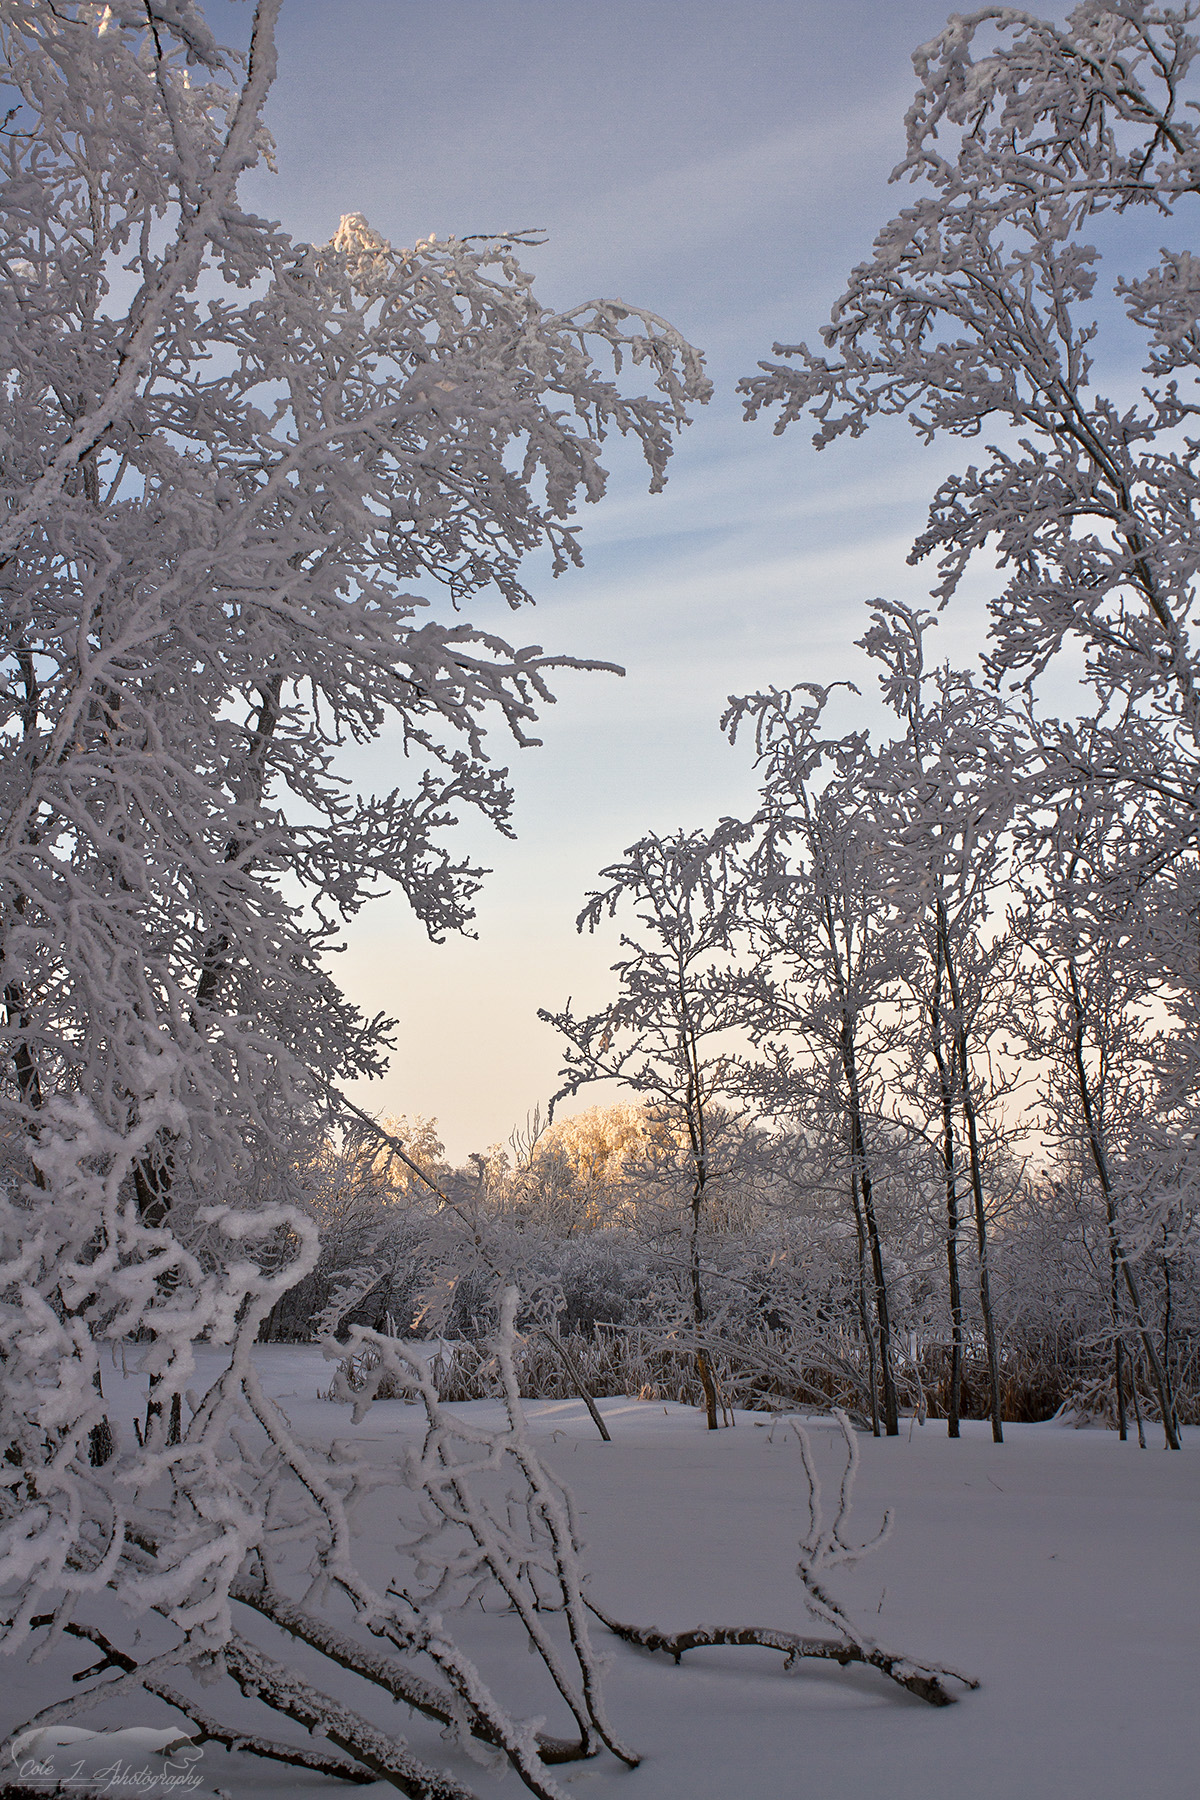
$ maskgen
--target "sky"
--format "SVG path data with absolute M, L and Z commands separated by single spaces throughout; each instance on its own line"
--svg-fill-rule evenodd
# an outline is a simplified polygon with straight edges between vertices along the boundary
M 581 516 L 585 567 L 555 580 L 537 558 L 526 571 L 537 609 L 513 617 L 499 601 L 473 607 L 473 622 L 557 652 L 621 663 L 626 676 L 563 674 L 537 750 L 494 745 L 513 776 L 515 843 L 464 822 L 460 843 L 493 871 L 477 904 L 476 938 L 431 945 L 399 899 L 383 896 L 354 923 L 334 972 L 353 999 L 400 1022 L 388 1076 L 353 1090 L 358 1102 L 382 1114 L 434 1117 L 453 1160 L 506 1138 L 557 1089 L 561 1044 L 536 1009 L 597 1009 L 615 990 L 616 929 L 581 939 L 573 923 L 600 870 L 646 831 L 701 827 L 754 809 L 751 756 L 723 739 L 717 725 L 727 696 L 771 685 L 860 679 L 864 695 L 840 702 L 845 724 L 881 717 L 856 639 L 875 595 L 923 602 L 931 577 L 905 561 L 939 477 L 957 464 L 953 445 L 926 449 L 896 421 L 818 455 L 803 424 L 776 438 L 768 420 L 744 423 L 735 385 L 780 341 L 814 340 L 850 270 L 907 196 L 887 178 L 903 149 L 903 117 L 914 87 L 910 53 L 945 24 L 946 0 L 544 0 L 284 0 L 278 78 L 266 109 L 279 172 L 256 171 L 242 184 L 243 199 L 305 241 L 326 242 L 344 212 L 359 211 L 392 242 L 539 227 L 548 241 L 525 255 L 543 301 L 556 306 L 614 296 L 659 312 L 705 351 L 716 395 L 680 440 L 665 493 L 650 497 L 640 461 L 623 444 L 608 445 L 609 493 Z M 945 616 L 936 647 L 955 662 L 971 661 L 984 643 L 985 571 Z M 406 778 L 395 741 L 384 738 L 351 768 L 356 785 L 387 791 Z M 208 15 L 229 40 L 245 32 L 246 8 L 218 0 Z M 616 1097 L 596 1090 L 575 1105 Z

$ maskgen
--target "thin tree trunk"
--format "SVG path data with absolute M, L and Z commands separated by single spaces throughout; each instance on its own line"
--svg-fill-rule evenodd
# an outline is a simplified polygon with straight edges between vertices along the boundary
M 1084 1035 L 1084 1011 L 1075 962 L 1072 957 L 1068 969 L 1073 1011 L 1072 1056 L 1078 1096 L 1088 1137 L 1089 1147 L 1104 1201 L 1111 1251 L 1117 1258 L 1160 1406 L 1167 1447 L 1177 1450 L 1181 1447 L 1175 1423 L 1166 1375 L 1146 1323 L 1136 1282 L 1119 1235 L 1117 1212 L 1101 1122 L 1098 1115 L 1083 1053 Z
M 830 891 L 826 886 L 821 893 L 822 924 L 829 955 L 829 967 L 839 1006 L 838 1048 L 846 1085 L 851 1164 L 851 1192 L 858 1235 L 860 1312 L 865 1281 L 864 1230 L 871 1261 L 878 1342 L 878 1385 L 882 1392 L 882 1409 L 886 1435 L 899 1435 L 898 1414 L 892 1363 L 890 1323 L 886 1280 L 866 1148 L 848 973 L 852 958 L 834 915 Z M 879 1436 L 879 1403 L 877 1388 L 875 1340 L 864 1316 L 863 1329 L 868 1351 L 873 1433 Z
M 882 1393 L 884 1427 L 887 1436 L 899 1435 L 897 1398 L 893 1373 L 889 1306 L 881 1243 L 866 1152 L 855 1049 L 849 1020 L 843 1015 L 841 1034 L 842 1063 L 847 1084 L 852 1166 L 857 1175 L 873 1275 L 875 1308 L 879 1341 L 880 1382 Z
M 691 1025 L 683 967 L 678 972 L 679 1019 L 679 1045 L 687 1070 L 685 1108 L 694 1172 L 694 1181 L 691 1205 L 690 1276 L 693 1322 L 697 1338 L 696 1366 L 704 1398 L 707 1430 L 719 1430 L 717 1390 L 707 1351 L 702 1341 L 705 1316 L 700 1255 L 701 1223 L 708 1175 L 707 1132 L 704 1099 L 697 1048 Z
M 879 1332 L 880 1369 L 885 1434 L 896 1437 L 899 1433 L 897 1397 L 892 1366 L 891 1332 L 888 1299 L 881 1243 L 874 1206 L 870 1177 L 864 1161 L 860 1168 L 860 1187 L 871 1257 Z
M 964 1069 L 962 1106 L 967 1129 L 974 1211 L 977 1237 L 979 1292 L 989 1372 L 990 1406 L 993 1441 L 998 1444 L 1004 1442 L 1001 1410 L 998 1353 L 993 1313 L 991 1304 L 986 1217 L 984 1203 L 975 1111 Z
M 259 691 L 259 709 L 240 774 L 230 773 L 231 781 L 244 779 L 248 784 L 248 810 L 255 813 L 261 806 L 266 788 L 268 750 L 280 718 L 282 679 L 277 673 L 265 680 Z M 165 1223 L 170 1209 L 174 1172 L 170 1142 L 161 1137 L 134 1168 L 134 1186 L 140 1216 L 146 1225 L 156 1229 Z M 216 929 L 205 942 L 195 995 L 192 1021 L 203 1029 L 195 1014 L 211 1008 L 218 996 L 231 945 L 228 933 Z M 235 836 L 227 842 L 224 859 L 227 865 L 237 860 L 246 848 L 246 842 Z
M 1164 1224 L 1164 1245 L 1162 1253 L 1162 1264 L 1164 1288 L 1164 1297 L 1162 1331 L 1162 1344 L 1163 1384 L 1166 1405 L 1170 1408 L 1171 1416 L 1175 1431 L 1178 1436 L 1178 1414 L 1175 1404 L 1171 1374 L 1170 1350 L 1172 1317 L 1172 1295 L 1170 1263 L 1166 1247 L 1166 1228 Z
M 27 1035 L 32 1025 L 32 1017 L 24 982 L 13 981 L 6 984 L 3 995 L 7 1026 L 16 1028 L 21 1035 L 13 1056 L 20 1100 L 31 1114 L 40 1114 L 44 1103 L 44 1094 L 36 1058 Z M 19 709 L 22 725 L 22 739 L 27 745 L 36 732 L 40 709 L 41 690 L 32 653 L 23 636 L 16 651 L 24 692 Z M 89 1462 L 94 1468 L 105 1465 L 115 1452 L 116 1440 L 110 1420 L 105 1415 L 89 1429 Z M 19 920 L 26 912 L 26 895 L 19 890 L 14 897 L 13 910 Z M 31 822 L 24 835 L 26 842 L 35 846 L 41 839 L 35 824 Z M 45 1189 L 45 1177 L 35 1162 L 32 1168 L 32 1181 L 37 1188 Z M 100 1374 L 97 1368 L 93 1373 L 93 1385 L 100 1399 L 104 1398 Z M 36 752 L 30 749 L 30 774 L 37 765 Z M 37 1126 L 30 1131 L 36 1142 Z
M 1177 1450 L 1181 1448 L 1172 1408 L 1166 1374 L 1143 1317 L 1139 1291 L 1127 1258 L 1118 1238 L 1117 1253 L 1125 1284 L 1130 1300 L 1162 1414 L 1166 1443 L 1169 1448 Z M 1115 1210 L 1109 1202 L 1110 1228 L 1115 1232 Z
M 32 1022 L 24 982 L 12 981 L 6 985 L 4 992 L 7 1025 L 16 1027 L 22 1035 L 13 1054 L 21 1102 L 35 1113 L 41 1110 L 43 1103 L 41 1080 L 34 1055 L 26 1036 Z M 23 636 L 15 654 L 21 671 L 24 693 L 19 709 L 22 725 L 22 740 L 27 745 L 36 731 L 39 716 L 41 691 L 32 654 Z M 26 895 L 18 890 L 13 899 L 13 911 L 18 919 L 25 915 Z M 32 822 L 23 836 L 28 844 L 37 845 L 40 833 Z M 37 766 L 36 750 L 29 748 L 30 775 Z M 34 1180 L 40 1188 L 43 1184 L 42 1173 L 34 1167 Z
M 19 1096 L 22 1102 L 31 1112 L 39 1112 L 42 1106 L 42 1093 L 39 1072 L 27 1038 L 32 1021 L 23 983 L 11 982 L 5 986 L 4 997 L 7 1025 L 22 1033 L 13 1055 Z M 19 915 L 24 909 L 23 896 L 17 895 L 14 911 Z M 34 1180 L 41 1186 L 40 1172 L 35 1169 Z
M 941 1039 L 941 969 L 939 960 L 930 1012 L 931 1043 L 938 1076 L 942 1115 L 942 1154 L 947 1220 L 946 1240 L 951 1330 L 951 1362 L 947 1411 L 948 1438 L 960 1439 L 961 1388 L 963 1355 L 963 1314 L 958 1253 L 959 1214 L 953 1105 L 954 1099 L 952 1076 L 946 1066 Z
M 945 1107 L 943 1153 L 945 1167 L 947 1218 L 947 1255 L 949 1298 L 951 1318 L 951 1359 L 947 1413 L 948 1437 L 955 1439 L 960 1437 L 961 1391 L 964 1341 L 961 1284 L 958 1256 L 958 1235 L 960 1224 L 958 1206 L 952 1114 L 948 1098 Z
M 164 1226 L 170 1213 L 174 1176 L 174 1160 L 170 1139 L 162 1133 L 135 1165 L 132 1174 L 140 1220 L 153 1230 Z M 266 787 L 267 752 L 279 720 L 282 678 L 273 674 L 259 690 L 259 711 L 251 735 L 244 766 L 253 810 L 260 808 Z M 204 946 L 195 995 L 192 1023 L 197 1023 L 196 1012 L 210 1008 L 217 998 L 231 942 L 226 932 L 215 931 Z M 141 1441 L 149 1442 L 163 1415 L 163 1407 L 155 1392 L 161 1378 L 152 1375 Z M 172 1397 L 166 1428 L 167 1443 L 173 1445 L 182 1441 L 181 1402 L 178 1393 Z M 235 836 L 226 843 L 225 863 L 234 862 L 247 846 Z M 174 1277 L 170 1273 L 162 1279 L 163 1292 L 169 1292 Z
M 1138 1376 L 1139 1372 L 1136 1358 L 1131 1356 L 1131 1380 L 1130 1384 L 1132 1400 L 1137 1427 L 1139 1448 L 1146 1449 L 1146 1441 L 1140 1406 L 1140 1398 L 1138 1390 Z
M 873 1435 L 877 1438 L 881 1435 L 879 1413 L 876 1344 L 867 1309 L 866 1232 L 859 1195 L 857 1170 L 851 1165 L 851 1195 L 855 1221 L 857 1244 L 857 1299 L 861 1330 L 867 1353 L 870 1407 Z
M 1127 1441 L 1127 1423 L 1125 1393 L 1123 1378 L 1124 1347 L 1120 1314 L 1119 1272 L 1115 1244 L 1110 1233 L 1109 1241 L 1110 1257 L 1110 1305 L 1113 1322 L 1114 1338 L 1114 1370 L 1117 1402 L 1119 1437 L 1121 1442 Z
M 703 1199 L 703 1180 L 699 1178 L 692 1202 L 692 1226 L 690 1256 L 690 1268 L 694 1325 L 699 1336 L 703 1328 L 705 1313 L 702 1291 L 699 1246 L 700 1218 Z M 717 1392 L 706 1348 L 701 1343 L 696 1352 L 696 1365 L 704 1397 L 707 1429 L 713 1430 L 719 1429 Z
M 938 903 L 938 937 L 954 1012 L 954 1045 L 958 1071 L 960 1106 L 965 1123 L 977 1244 L 979 1295 L 989 1373 L 990 1407 L 993 1441 L 998 1444 L 1003 1443 L 998 1351 L 990 1291 L 987 1227 L 976 1111 L 972 1090 L 970 1062 L 961 992 L 950 951 L 949 936 L 944 908 Z
M 587 1388 L 582 1374 L 574 1358 L 558 1338 L 546 1328 L 539 1328 L 539 1332 L 562 1363 L 578 1395 L 584 1402 L 604 1442 L 611 1442 L 611 1437 L 604 1420 Z

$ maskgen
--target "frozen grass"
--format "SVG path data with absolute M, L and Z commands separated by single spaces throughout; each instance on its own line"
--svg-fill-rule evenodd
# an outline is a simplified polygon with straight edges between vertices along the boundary
M 993 1446 L 986 1424 L 969 1424 L 956 1444 L 933 1422 L 887 1442 L 864 1437 L 851 1536 L 871 1536 L 886 1504 L 897 1514 L 891 1540 L 838 1585 L 855 1615 L 881 1643 L 980 1677 L 981 1689 L 938 1711 L 909 1698 L 873 1671 L 807 1664 L 783 1674 L 779 1655 L 758 1649 L 698 1649 L 681 1663 L 616 1644 L 598 1624 L 594 1638 L 612 1654 L 607 1696 L 616 1727 L 645 1758 L 632 1774 L 609 1756 L 555 1771 L 564 1790 L 597 1800 L 875 1800 L 1193 1800 L 1200 1757 L 1200 1636 L 1195 1629 L 1200 1578 L 1200 1430 L 1187 1431 L 1182 1455 L 1120 1444 L 1113 1433 L 1048 1425 L 1009 1426 L 1006 1445 Z M 596 1599 L 618 1619 L 676 1630 L 704 1623 L 809 1629 L 794 1568 L 808 1512 L 796 1437 L 761 1414 L 738 1413 L 736 1429 L 707 1434 L 698 1413 L 675 1404 L 621 1399 L 601 1402 L 614 1441 L 602 1444 L 580 1401 L 529 1402 L 530 1428 L 552 1467 L 572 1485 L 581 1508 Z M 379 1402 L 359 1426 L 317 1394 L 329 1386 L 329 1365 L 307 1347 L 269 1347 L 255 1352 L 261 1374 L 304 1439 L 346 1439 L 385 1469 L 422 1416 L 401 1400 Z M 395 1794 L 383 1785 L 358 1789 L 207 1747 L 200 1795 L 222 1786 L 237 1800 L 288 1794 Z M 464 1646 L 518 1709 L 541 1705 L 530 1686 L 535 1668 L 503 1614 L 472 1612 L 451 1621 Z M 436 1730 L 343 1677 L 342 1696 L 407 1735 L 415 1755 L 447 1765 L 484 1800 L 523 1792 L 512 1774 L 500 1780 L 439 1743 Z M 3 1709 L 10 1730 L 70 1683 L 70 1673 L 91 1659 L 76 1645 L 33 1667 L 5 1667 Z M 375 1494 L 363 1514 L 365 1557 L 388 1575 L 387 1493 Z M 89 1714 L 81 1723 L 126 1726 L 176 1723 L 164 1706 L 149 1700 Z M 249 1706 L 220 1690 L 207 1704 L 250 1723 Z M 834 1430 L 817 1420 L 813 1439 L 833 1470 Z M 476 1400 L 463 1409 L 480 1418 L 500 1417 L 496 1403 Z M 317 1675 L 305 1652 L 287 1652 L 294 1665 Z M 262 1646 L 281 1652 L 262 1626 Z

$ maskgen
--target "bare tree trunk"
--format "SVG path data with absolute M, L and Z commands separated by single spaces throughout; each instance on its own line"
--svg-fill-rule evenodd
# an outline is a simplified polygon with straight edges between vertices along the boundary
M 1169 1408 L 1177 1437 L 1179 1425 L 1171 1377 L 1171 1356 L 1172 1294 L 1170 1261 L 1166 1246 L 1167 1234 L 1165 1224 L 1163 1229 L 1164 1243 L 1162 1254 L 1162 1266 L 1164 1289 L 1162 1336 L 1163 1385 L 1166 1404 Z
M 696 1366 L 704 1398 L 707 1430 L 719 1430 L 717 1391 L 708 1354 L 703 1342 L 703 1328 L 705 1319 L 700 1254 L 700 1233 L 708 1174 L 707 1124 L 698 1050 L 692 1028 L 684 973 L 681 967 L 678 974 L 678 991 L 681 1025 L 678 1043 L 687 1069 L 685 1108 L 694 1172 L 694 1181 L 691 1205 L 690 1276 L 693 1322 L 697 1338 Z
M 42 1104 L 42 1093 L 38 1068 L 28 1041 L 23 1035 L 16 1047 L 13 1057 L 20 1100 L 32 1112 L 40 1111 Z M 7 1025 L 23 1034 L 29 1031 L 32 1021 L 24 986 L 21 982 L 11 982 L 5 986 L 4 997 Z M 17 895 L 14 908 L 18 915 L 24 910 L 23 896 Z M 40 1172 L 35 1169 L 34 1178 L 41 1185 Z
M 22 676 L 24 695 L 19 707 L 23 740 L 26 744 L 36 731 L 39 714 L 41 690 L 32 654 L 23 637 L 16 653 Z M 13 1054 L 21 1102 L 34 1113 L 41 1111 L 43 1101 L 41 1082 L 35 1056 L 27 1039 L 22 1035 Z M 24 982 L 14 981 L 5 985 L 4 998 L 7 1024 L 24 1034 L 29 1031 L 32 1021 Z M 18 920 L 25 914 L 27 896 L 19 890 L 13 895 L 12 910 Z M 35 823 L 31 823 L 23 835 L 26 842 L 37 845 L 40 836 Z M 31 758 L 31 774 L 37 760 L 36 751 L 31 747 L 27 753 Z M 42 1185 L 43 1178 L 35 1166 L 34 1179 L 38 1186 Z
M 961 1284 L 958 1260 L 958 1234 L 960 1225 L 957 1194 L 952 1115 L 948 1098 L 945 1107 L 943 1153 L 945 1167 L 947 1218 L 947 1257 L 950 1311 L 951 1315 L 951 1360 L 947 1411 L 948 1437 L 956 1439 L 960 1437 L 961 1392 L 964 1341 Z
M 1003 1442 L 997 1341 L 991 1303 L 988 1258 L 987 1230 L 975 1112 L 964 1067 L 962 1105 L 967 1128 L 973 1200 L 977 1239 L 979 1292 L 989 1373 L 990 1407 L 993 1441 L 998 1444 Z
M 1118 1262 L 1160 1406 L 1167 1447 L 1177 1450 L 1181 1447 L 1172 1407 L 1166 1374 L 1146 1323 L 1137 1284 L 1120 1239 L 1117 1212 L 1101 1119 L 1098 1113 L 1084 1055 L 1084 1010 L 1074 958 L 1068 964 L 1073 1013 L 1072 1062 L 1091 1155 L 1104 1201 L 1111 1253 Z
M 134 1190 L 140 1217 L 147 1226 L 155 1229 L 165 1224 L 170 1212 L 175 1169 L 170 1139 L 161 1133 L 147 1153 L 133 1167 Z M 243 769 L 252 810 L 258 811 L 266 790 L 268 749 L 279 720 L 282 678 L 272 674 L 259 689 L 259 712 L 252 730 Z M 195 1008 L 205 1010 L 216 1000 L 230 947 L 228 934 L 218 931 L 210 936 L 204 947 L 195 995 Z M 152 1376 L 141 1441 L 148 1442 L 162 1416 L 162 1405 L 155 1392 L 160 1378 Z M 173 1446 L 182 1441 L 181 1397 L 174 1395 L 166 1425 L 166 1441 Z M 245 844 L 234 836 L 226 845 L 225 861 L 230 864 L 242 854 Z M 168 1292 L 172 1278 L 169 1274 L 162 1283 Z
M 857 1248 L 857 1302 L 862 1334 L 867 1353 L 870 1409 L 873 1435 L 877 1438 L 881 1435 L 878 1398 L 877 1360 L 875 1338 L 867 1310 L 866 1292 L 867 1288 L 866 1233 L 859 1193 L 857 1171 L 851 1166 L 851 1196 L 856 1228 Z
M 1118 1416 L 1119 1438 L 1121 1442 L 1127 1441 L 1127 1424 L 1125 1390 L 1123 1376 L 1124 1347 L 1120 1313 L 1119 1271 L 1115 1243 L 1110 1232 L 1109 1240 L 1110 1260 L 1110 1306 L 1113 1323 L 1114 1339 L 1114 1370 Z
M 593 1398 L 587 1389 L 583 1376 L 575 1359 L 556 1335 L 544 1328 L 539 1328 L 539 1334 L 549 1345 L 564 1367 L 579 1396 L 584 1402 L 593 1421 L 596 1425 L 603 1441 L 611 1443 L 611 1436 Z
M 1108 1211 L 1110 1228 L 1116 1239 L 1116 1252 L 1155 1390 L 1160 1405 L 1167 1447 L 1177 1450 L 1181 1448 L 1166 1373 L 1143 1316 L 1140 1294 L 1127 1257 L 1116 1233 L 1115 1208 L 1112 1203 L 1111 1194 L 1106 1194 L 1106 1206 Z
M 267 786 L 267 756 L 280 716 L 282 677 L 272 673 L 259 688 L 259 707 L 241 769 L 229 773 L 232 784 L 245 783 L 247 814 L 255 813 L 261 807 Z M 160 1138 L 134 1168 L 135 1191 L 140 1215 L 147 1226 L 158 1227 L 165 1223 L 170 1209 L 174 1172 L 170 1142 Z M 218 929 L 211 933 L 203 948 L 193 1007 L 203 1012 L 217 1000 L 231 945 L 228 934 Z M 224 860 L 229 865 L 241 856 L 247 843 L 234 835 L 225 846 Z
M 1138 1376 L 1139 1372 L 1136 1357 L 1131 1357 L 1131 1380 L 1130 1384 L 1132 1400 L 1137 1427 L 1139 1448 L 1143 1449 L 1147 1448 L 1140 1406 L 1140 1399 L 1138 1391 Z
M 5 985 L 3 996 L 6 1024 L 21 1033 L 13 1057 L 20 1100 L 30 1113 L 37 1115 L 43 1109 L 44 1095 L 36 1056 L 27 1036 L 33 1021 L 24 982 L 14 981 Z M 39 712 L 40 692 L 32 655 L 23 641 L 17 652 L 17 660 L 22 672 L 24 695 L 20 708 L 24 740 L 28 740 L 35 731 Z M 110 1420 L 106 1415 L 88 1429 L 89 1462 L 94 1468 L 105 1465 L 115 1453 L 116 1441 Z M 13 899 L 13 912 L 19 920 L 26 913 L 26 896 L 18 890 Z M 45 1177 L 35 1161 L 31 1170 L 32 1183 L 39 1189 L 45 1189 Z M 39 842 L 39 832 L 31 824 L 24 834 L 25 841 L 33 845 Z M 100 1373 L 97 1368 L 92 1374 L 95 1392 L 104 1399 Z M 86 1298 L 79 1307 L 70 1310 L 77 1314 L 87 1303 Z M 30 1132 L 36 1142 L 37 1129 L 35 1125 Z
M 941 969 L 939 963 L 930 1010 L 930 1029 L 932 1049 L 938 1076 L 942 1115 L 942 1157 L 946 1199 L 947 1231 L 946 1241 L 951 1329 L 951 1361 L 947 1410 L 948 1438 L 960 1438 L 961 1387 L 963 1356 L 963 1315 L 958 1250 L 959 1216 L 954 1119 L 954 1095 L 951 1071 L 947 1068 L 941 1040 Z
M 953 1038 L 959 1088 L 959 1103 L 965 1123 L 977 1244 L 979 1295 L 989 1373 L 989 1395 L 993 1442 L 1003 1443 L 998 1351 L 990 1291 L 987 1227 L 976 1111 L 973 1093 L 966 1025 L 961 992 L 950 948 L 949 933 L 944 908 L 938 903 L 938 940 L 954 1013 Z
M 850 1020 L 843 1014 L 841 1033 L 842 1064 L 847 1084 L 852 1170 L 856 1174 L 872 1267 L 876 1321 L 878 1329 L 880 1375 L 885 1433 L 889 1436 L 899 1435 L 898 1409 L 893 1370 L 889 1306 L 881 1243 L 866 1152 L 861 1096 L 859 1087 L 856 1056 Z
M 697 1188 L 693 1196 L 690 1262 L 693 1320 L 698 1335 L 702 1332 L 705 1316 L 701 1280 L 701 1270 L 699 1248 L 700 1218 L 703 1197 L 703 1179 L 698 1177 Z M 697 1369 L 704 1397 L 707 1430 L 717 1430 L 719 1426 L 716 1388 L 706 1348 L 701 1343 L 696 1352 Z
M 864 1162 L 860 1169 L 860 1186 L 871 1256 L 879 1336 L 879 1354 L 885 1435 L 894 1436 L 899 1434 L 897 1395 L 893 1376 L 889 1306 L 881 1246 L 869 1174 Z

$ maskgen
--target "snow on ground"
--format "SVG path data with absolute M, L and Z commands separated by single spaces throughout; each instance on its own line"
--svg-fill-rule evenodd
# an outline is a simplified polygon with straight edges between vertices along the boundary
M 1192 1800 L 1200 1788 L 1200 1430 L 1186 1432 L 1183 1454 L 1119 1443 L 1115 1434 L 1053 1425 L 1007 1426 L 1004 1446 L 992 1445 L 987 1425 L 968 1422 L 961 1442 L 947 1441 L 944 1424 L 906 1425 L 898 1441 L 863 1438 L 852 1537 L 873 1535 L 885 1505 L 895 1509 L 893 1536 L 836 1589 L 881 1644 L 979 1677 L 982 1688 L 940 1711 L 909 1697 L 874 1671 L 808 1664 L 786 1674 L 777 1653 L 734 1648 L 691 1651 L 681 1665 L 594 1635 L 612 1656 L 606 1690 L 615 1727 L 645 1758 L 633 1773 L 608 1756 L 554 1771 L 565 1792 L 598 1800 L 1134 1800 Z M 708 1622 L 808 1630 L 794 1560 L 807 1521 L 806 1488 L 795 1435 L 763 1415 L 739 1412 L 735 1428 L 707 1434 L 699 1414 L 678 1406 L 617 1399 L 600 1403 L 614 1442 L 602 1443 L 581 1402 L 529 1402 L 527 1412 L 545 1458 L 577 1495 L 595 1596 L 616 1617 L 673 1629 Z M 345 1409 L 318 1398 L 330 1371 L 317 1350 L 270 1347 L 255 1352 L 264 1380 L 305 1440 L 346 1439 L 384 1469 L 403 1436 L 420 1432 L 423 1414 L 400 1401 L 379 1402 L 356 1428 Z M 524 1685 L 536 1668 L 505 1616 L 473 1611 L 447 1621 L 505 1699 L 524 1712 L 546 1704 Z M 342 1676 L 342 1697 L 405 1734 L 415 1755 L 453 1770 L 485 1800 L 524 1792 L 515 1774 L 498 1777 L 441 1744 L 436 1729 Z M 392 1794 L 300 1774 L 206 1747 L 201 1796 L 223 1786 L 235 1800 L 294 1794 Z M 89 1660 L 78 1646 L 32 1666 L 3 1669 L 3 1725 L 11 1730 L 70 1684 L 70 1673 Z M 383 1585 L 390 1568 L 384 1492 L 369 1500 L 363 1519 L 367 1571 Z M 177 1723 L 164 1705 L 149 1699 L 87 1714 L 78 1724 L 111 1728 Z M 223 1685 L 207 1703 L 250 1724 L 249 1707 Z M 835 1434 L 828 1421 L 814 1422 L 822 1466 L 834 1473 Z M 500 1408 L 484 1401 L 458 1410 L 499 1422 Z M 257 1728 L 282 1737 L 288 1728 L 257 1713 Z M 316 1660 L 299 1650 L 292 1660 L 319 1679 Z

